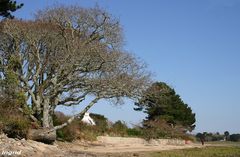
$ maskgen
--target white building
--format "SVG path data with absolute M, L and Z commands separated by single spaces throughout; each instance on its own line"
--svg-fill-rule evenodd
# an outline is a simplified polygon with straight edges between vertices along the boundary
M 96 125 L 94 121 L 90 116 L 90 113 L 86 112 L 82 120 L 81 121 L 89 125 Z

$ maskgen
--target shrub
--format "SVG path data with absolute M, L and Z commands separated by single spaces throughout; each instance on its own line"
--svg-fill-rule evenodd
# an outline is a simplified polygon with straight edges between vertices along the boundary
M 109 128 L 108 123 L 108 122 L 107 118 L 102 115 L 98 114 L 95 114 L 91 113 L 90 116 L 95 122 L 96 126 L 94 126 L 95 131 L 98 132 L 99 135 L 102 135 L 107 132 Z
M 27 132 L 30 127 L 30 120 L 25 117 L 18 109 L 18 106 L 17 101 L 16 101 L 9 99 L 5 99 L 5 101 L 1 101 L 0 106 L 0 130 L 8 136 L 8 137 L 13 138 L 26 138 Z
M 128 128 L 125 122 L 119 120 L 115 122 L 110 129 L 110 132 L 109 132 L 111 136 L 121 136 L 123 137 L 128 135 L 127 131 L 128 129 Z
M 189 134 L 185 134 L 185 135 L 180 136 L 180 138 L 186 141 L 190 141 L 195 142 L 197 141 L 197 138 L 193 135 Z
M 77 132 L 78 127 L 76 123 L 73 122 L 73 123 L 68 126 L 63 128 L 56 131 L 57 137 L 62 140 L 65 141 L 71 142 L 77 139 L 77 134 L 78 130 Z
M 0 119 L 0 134 L 4 132 L 3 131 L 4 125 L 2 121 Z
M 142 130 L 143 132 L 143 138 L 145 138 L 147 140 L 161 138 L 166 138 L 170 136 L 169 132 L 170 128 L 169 127 L 165 122 L 166 121 L 162 121 L 158 120 L 159 121 L 145 121 L 143 124 Z
M 230 141 L 237 142 L 239 142 L 240 140 L 240 134 L 233 134 L 231 135 L 230 136 Z
M 85 124 L 78 119 L 77 119 L 72 122 L 72 123 L 65 127 L 56 131 L 58 141 L 59 140 L 61 140 L 71 142 L 78 139 L 85 140 L 89 140 L 91 141 L 96 139 L 96 138 L 99 134 L 99 130 L 103 129 L 102 128 L 100 129 L 96 126 L 90 126 L 86 124 Z M 53 117 L 53 121 L 54 125 L 59 125 L 67 121 L 70 117 L 61 112 L 55 112 L 55 114 Z
M 141 137 L 143 133 L 142 132 L 140 129 L 141 128 L 128 128 L 127 131 L 128 136 L 139 137 Z
M 99 126 L 91 126 L 86 124 L 82 122 L 79 123 L 79 128 L 78 139 L 92 141 L 96 140 L 97 136 L 102 135 L 104 134 L 98 130 L 101 130 L 97 127 Z
M 181 138 L 181 139 L 185 138 L 186 134 L 185 131 L 181 125 L 176 125 L 172 126 L 168 124 L 165 120 L 161 119 L 155 119 L 157 120 L 146 121 L 143 123 L 142 132 L 142 137 L 148 140 L 152 139 L 165 138 Z
M 15 115 L 11 116 L 11 118 L 5 119 L 5 123 L 3 128 L 3 132 L 6 134 L 7 134 L 8 137 L 13 138 L 26 138 L 27 132 L 29 128 L 30 127 L 29 122 L 27 119 L 20 115 Z
M 73 122 L 69 125 L 63 128 L 56 131 L 57 139 L 65 141 L 71 142 L 76 139 L 77 139 L 77 133 L 78 125 L 75 121 Z M 55 125 L 59 125 L 67 121 L 70 117 L 65 115 L 64 113 L 60 112 L 55 112 L 55 113 L 53 117 L 53 124 Z

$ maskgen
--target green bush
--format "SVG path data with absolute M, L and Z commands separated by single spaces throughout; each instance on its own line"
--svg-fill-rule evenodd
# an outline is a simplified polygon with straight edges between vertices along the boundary
M 230 141 L 237 142 L 239 142 L 240 140 L 240 134 L 233 134 L 231 135 L 230 136 Z
M 57 139 L 65 141 L 71 142 L 76 139 L 77 139 L 77 135 L 78 125 L 75 121 L 73 122 L 69 125 L 63 128 L 56 131 Z M 54 126 L 62 124 L 67 121 L 70 117 L 65 115 L 63 114 L 65 113 L 59 112 L 55 112 L 54 116 L 53 117 L 53 122 Z
M 138 128 L 128 128 L 127 131 L 128 136 L 135 137 L 141 137 L 143 135 L 142 131 Z
M 77 131 L 75 127 L 77 127 L 73 124 L 70 125 L 64 128 L 57 130 L 57 131 L 56 133 L 58 138 L 64 141 L 72 142 L 73 141 L 77 139 Z
M 105 134 L 108 130 L 109 129 L 108 122 L 107 118 L 102 115 L 98 114 L 95 114 L 91 113 L 90 116 L 95 122 L 96 125 L 94 127 L 95 131 L 98 132 L 99 135 L 101 135 Z
M 128 135 L 127 131 L 128 129 L 128 128 L 125 122 L 119 120 L 115 122 L 111 127 L 109 133 L 111 136 L 121 136 L 123 137 Z

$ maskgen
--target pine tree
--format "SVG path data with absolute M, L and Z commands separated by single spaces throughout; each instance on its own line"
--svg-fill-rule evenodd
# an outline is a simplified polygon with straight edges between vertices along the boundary
M 157 82 L 152 84 L 152 86 L 148 89 L 146 91 L 142 98 L 139 102 L 135 103 L 137 107 L 135 110 L 144 110 L 144 112 L 148 114 L 147 115 L 145 122 L 147 122 L 157 120 L 162 120 L 166 121 L 169 125 L 174 126 L 179 125 L 184 126 L 185 130 L 192 131 L 195 127 L 195 115 L 192 111 L 192 110 L 188 105 L 184 103 L 178 94 L 176 94 L 175 90 L 170 87 L 165 83 L 161 82 Z
M 19 4 L 16 3 L 16 1 L 8 0 L 0 0 L 0 16 L 2 16 L 6 18 L 10 18 L 11 19 L 15 17 L 11 14 L 11 13 L 17 10 L 18 9 L 20 9 L 23 5 L 23 3 Z

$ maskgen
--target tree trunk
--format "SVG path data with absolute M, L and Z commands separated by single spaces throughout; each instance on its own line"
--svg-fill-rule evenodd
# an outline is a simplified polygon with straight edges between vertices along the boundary
M 43 106 L 43 115 L 42 124 L 43 128 L 50 128 L 50 117 L 49 119 L 50 116 L 50 112 L 49 114 L 50 109 L 49 111 L 50 108 L 49 99 L 44 99 Z
M 30 129 L 28 132 L 27 138 L 32 140 L 42 142 L 48 144 L 52 144 L 56 139 L 56 131 L 48 131 L 50 130 L 54 129 L 53 128 L 52 114 L 50 112 L 50 103 L 49 99 L 44 99 L 43 102 L 42 107 L 43 105 L 42 118 L 42 128 L 38 129 Z
M 39 129 L 31 129 L 28 131 L 27 138 L 28 139 L 36 141 L 41 142 L 48 144 L 52 144 L 56 139 L 56 131 L 53 131 L 49 132 L 50 128 L 43 128 Z

